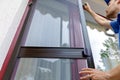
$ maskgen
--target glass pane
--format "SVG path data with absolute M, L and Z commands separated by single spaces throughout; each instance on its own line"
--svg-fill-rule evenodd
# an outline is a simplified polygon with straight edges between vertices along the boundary
M 70 17 L 69 14 L 70 10 L 69 12 L 69 5 L 71 5 L 71 4 L 75 6 L 76 4 L 77 6 L 77 0 L 72 1 L 70 0 L 38 0 L 36 4 L 36 5 L 33 17 L 31 22 L 30 27 L 28 31 L 28 33 L 26 37 L 27 37 L 23 45 L 23 42 L 22 45 L 27 46 L 37 46 L 58 47 L 62 46 L 67 47 L 71 46 L 70 45 L 69 28 L 70 23 L 69 18 Z
M 78 73 L 82 68 L 88 67 L 87 62 L 87 60 L 85 59 L 66 59 L 50 58 L 21 58 L 17 68 L 16 75 L 15 74 L 14 79 L 12 77 L 12 80 L 74 80 L 78 80 L 77 77 L 79 78 Z M 77 60 L 77 64 L 76 62 Z M 80 76 L 82 76 L 81 74 Z
M 57 59 L 53 58 L 55 59 L 51 58 L 53 59 L 47 58 L 21 58 L 18 67 L 14 80 L 71 80 L 71 69 L 72 71 L 71 66 L 71 61 L 73 60 L 67 59 Z

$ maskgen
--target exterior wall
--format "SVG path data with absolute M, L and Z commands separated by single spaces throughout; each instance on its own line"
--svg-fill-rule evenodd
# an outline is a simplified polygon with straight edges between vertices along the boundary
M 3 0 L 1 1 L 0 2 L 0 74 L 2 73 L 1 70 L 2 72 L 2 67 L 5 61 L 6 57 L 8 54 L 9 49 L 12 44 L 11 44 L 16 32 L 18 27 L 21 20 L 26 7 L 29 0 L 11 0 L 13 1 L 7 0 Z M 1 74 L 0 76 L 1 78 Z

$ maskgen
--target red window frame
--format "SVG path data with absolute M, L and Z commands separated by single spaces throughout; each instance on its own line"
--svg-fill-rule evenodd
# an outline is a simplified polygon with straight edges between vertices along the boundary
M 21 31 L 26 18 L 30 9 L 30 8 L 29 4 L 33 1 L 31 0 L 29 0 L 28 2 L 28 6 L 27 4 L 25 11 L 19 24 L 18 28 L 12 41 L 8 51 L 7 54 L 7 55 L 2 66 L 0 73 L 0 80 L 2 80 L 4 76 L 8 66 L 10 60 L 13 52 L 18 39 L 19 35 Z

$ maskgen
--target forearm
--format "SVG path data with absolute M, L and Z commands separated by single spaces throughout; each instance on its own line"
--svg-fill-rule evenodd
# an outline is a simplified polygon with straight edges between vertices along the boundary
M 103 25 L 103 23 L 102 22 L 106 20 L 107 19 L 105 19 L 97 14 L 92 10 L 91 10 L 88 12 L 92 15 L 90 16 L 94 16 L 93 17 L 96 21 L 97 22 L 101 25 Z
M 109 71 L 108 70 L 108 74 L 110 74 L 110 79 L 108 80 L 120 80 L 120 65 L 118 65 L 118 66 L 114 68 Z
M 96 14 L 92 9 L 88 11 L 92 17 L 93 17 L 96 22 L 102 26 L 104 26 L 106 28 L 111 28 L 110 24 L 109 26 L 110 20 L 108 20 L 105 18 L 97 14 Z

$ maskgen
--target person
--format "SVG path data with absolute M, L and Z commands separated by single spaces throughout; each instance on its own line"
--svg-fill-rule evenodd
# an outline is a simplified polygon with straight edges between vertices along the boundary
M 112 21 L 105 18 L 99 15 L 93 11 L 88 3 L 87 2 L 84 6 L 84 10 L 85 10 L 94 18 L 96 22 L 102 26 L 103 26 L 108 29 L 112 29 L 117 35 L 118 32 L 119 36 L 120 36 L 120 27 L 119 29 L 120 25 L 120 0 L 105 0 L 105 1 L 107 4 L 108 5 L 106 9 L 106 17 L 111 19 L 115 18 L 117 19 Z M 119 65 L 112 69 L 106 72 L 97 70 L 98 69 L 88 68 L 83 68 L 79 73 L 80 75 L 87 74 L 85 75 L 81 77 L 80 76 L 80 80 L 89 80 L 87 79 L 96 80 L 120 80 L 120 63 Z M 120 42 L 120 37 L 119 38 L 119 44 Z

